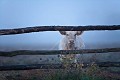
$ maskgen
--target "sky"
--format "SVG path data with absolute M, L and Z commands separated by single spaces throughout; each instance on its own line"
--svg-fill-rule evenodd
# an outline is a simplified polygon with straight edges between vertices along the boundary
M 61 26 L 68 25 L 72 26 L 72 25 L 76 26 L 83 25 L 119 25 L 120 23 L 120 0 L 0 0 L 0 29 L 8 29 L 29 27 L 36 26 L 50 26 L 57 25 Z M 54 47 L 58 46 L 59 42 L 61 39 L 62 38 L 59 32 L 57 31 L 48 31 L 44 32 L 39 32 L 23 34 L 14 35 L 10 35 L 0 36 L 0 50 L 29 49 L 47 49 L 49 48 L 54 49 Z M 108 48 L 110 44 L 111 45 L 117 47 L 119 46 L 120 42 L 120 31 L 85 31 L 82 36 L 81 36 L 84 41 L 84 42 L 88 49 L 89 48 L 93 48 L 97 47 L 94 45 L 108 45 Z

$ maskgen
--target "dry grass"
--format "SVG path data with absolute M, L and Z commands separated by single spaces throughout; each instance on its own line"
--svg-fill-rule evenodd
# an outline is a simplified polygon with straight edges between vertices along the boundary
M 80 68 L 82 67 L 72 69 L 68 68 L 64 69 L 45 69 L 39 70 L 41 69 L 31 70 L 27 70 L 11 71 L 1 71 L 0 74 L 0 80 L 120 80 L 120 75 L 119 73 L 120 71 L 116 71 L 118 72 L 105 68 L 100 68 L 97 66 L 93 64 L 93 65 L 90 66 L 86 68 Z

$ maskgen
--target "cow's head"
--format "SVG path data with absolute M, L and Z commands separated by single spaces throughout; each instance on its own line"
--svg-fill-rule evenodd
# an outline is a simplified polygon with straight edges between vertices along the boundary
M 75 49 L 75 45 L 76 37 L 82 34 L 84 32 L 82 31 L 59 31 L 63 36 L 64 34 L 66 39 L 65 43 L 66 43 L 69 50 L 74 50 Z

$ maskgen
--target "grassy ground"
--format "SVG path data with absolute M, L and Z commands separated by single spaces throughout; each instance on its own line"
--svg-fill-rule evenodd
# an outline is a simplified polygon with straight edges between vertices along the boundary
M 99 67 L 95 65 L 92 65 L 86 68 L 79 67 L 77 68 L 72 69 L 68 67 L 65 69 L 53 69 L 55 70 L 51 69 L 46 69 L 42 70 L 38 69 L 34 70 L 29 70 L 13 71 L 0 71 L 0 80 L 120 80 L 120 68 L 99 68 Z

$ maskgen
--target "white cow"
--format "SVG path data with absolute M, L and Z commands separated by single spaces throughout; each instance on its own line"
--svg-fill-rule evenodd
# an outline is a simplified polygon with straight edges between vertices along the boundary
M 62 40 L 60 41 L 59 50 L 77 50 L 81 49 L 85 47 L 84 44 L 84 42 L 82 40 L 80 35 L 84 32 L 82 31 L 59 31 L 63 36 Z M 71 54 L 67 55 L 61 55 L 59 56 L 61 61 L 65 61 L 63 60 L 66 59 L 72 61 L 72 63 L 77 63 L 76 56 L 75 54 Z

